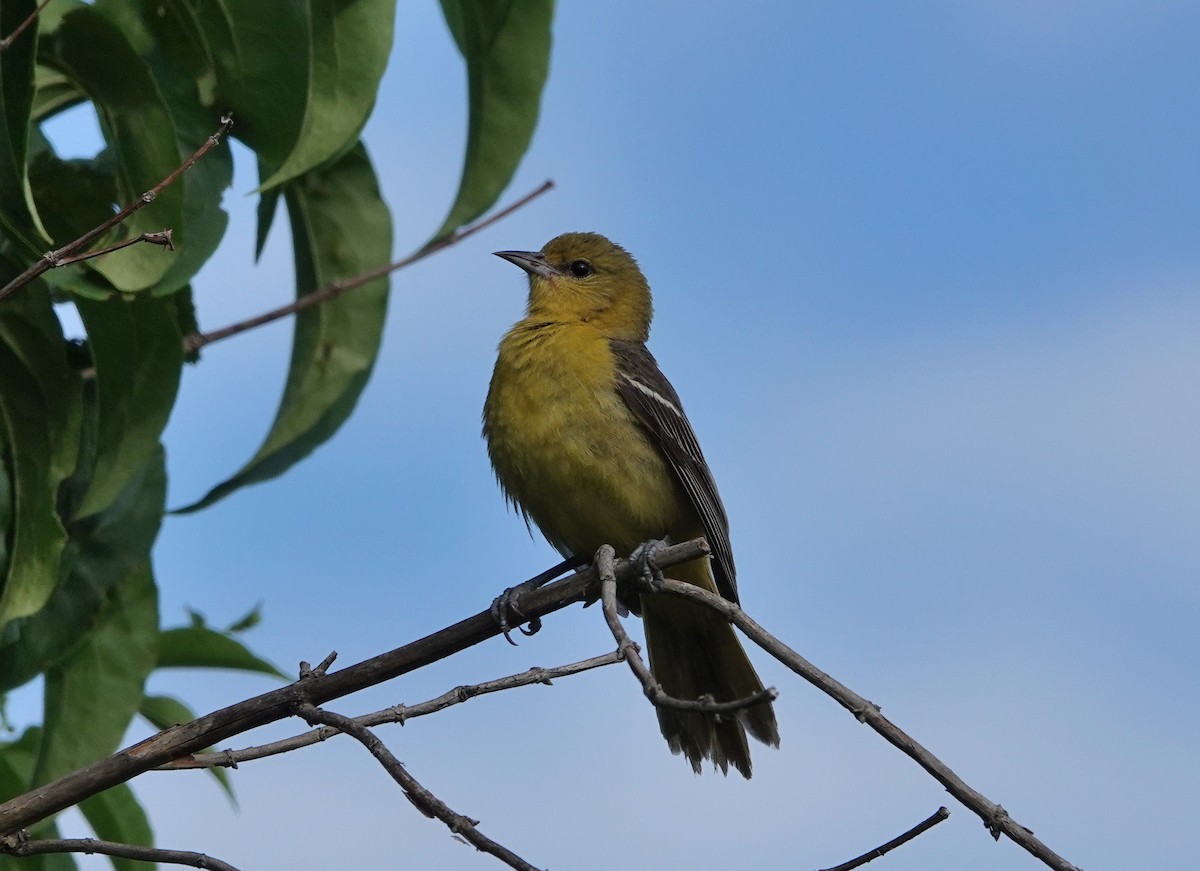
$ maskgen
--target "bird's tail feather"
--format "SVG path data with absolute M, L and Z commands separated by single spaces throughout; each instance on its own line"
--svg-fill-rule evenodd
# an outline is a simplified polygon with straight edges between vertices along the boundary
M 709 608 L 665 594 L 643 594 L 641 604 L 651 670 L 667 694 L 678 699 L 695 700 L 706 694 L 721 703 L 760 694 L 764 687 L 731 625 Z M 748 779 L 752 775 L 747 733 L 769 746 L 779 746 L 779 736 L 772 703 L 763 702 L 722 717 L 658 708 L 659 726 L 673 753 L 683 753 L 697 774 L 704 759 L 711 759 L 715 767 L 727 774 L 730 764 Z

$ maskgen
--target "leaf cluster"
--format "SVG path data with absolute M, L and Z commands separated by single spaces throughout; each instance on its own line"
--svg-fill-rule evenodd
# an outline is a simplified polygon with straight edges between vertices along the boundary
M 177 667 L 236 668 L 283 676 L 239 639 L 258 613 L 225 630 L 210 627 L 196 614 L 188 625 L 162 629 L 151 554 L 168 499 L 162 437 L 189 357 L 185 340 L 199 329 L 191 281 L 226 235 L 223 197 L 234 181 L 230 144 L 223 140 L 170 186 L 91 246 L 96 250 L 150 231 L 172 230 L 175 254 L 143 244 L 55 268 L 0 302 L 0 695 L 40 677 L 44 682 L 44 722 L 0 743 L 0 801 L 46 782 L 114 750 L 138 714 L 156 729 L 192 718 L 178 698 L 145 695 L 145 680 L 155 669 Z M 391 261 L 393 229 L 373 163 L 360 138 L 389 58 L 396 8 L 394 0 L 301 0 L 285 3 L 214 0 L 54 0 L 38 11 L 36 0 L 5 0 L 0 6 L 0 37 L 37 12 L 35 22 L 0 54 L 0 284 L 6 284 L 40 257 L 91 230 L 162 181 L 210 138 L 226 112 L 235 118 L 233 133 L 257 158 L 258 252 L 282 204 L 290 226 L 298 297 Z M 446 238 L 491 207 L 508 184 L 532 137 L 549 60 L 552 0 L 442 0 L 443 14 L 467 66 L 469 118 L 460 189 L 431 242 Z M 243 486 L 277 477 L 328 439 L 350 415 L 372 372 L 387 309 L 388 281 L 382 278 L 295 316 L 292 356 L 273 425 L 253 458 L 186 511 L 199 510 Z M 130 843 L 150 843 L 150 825 L 131 791 L 122 785 L 80 806 L 98 836 Z M 96 112 L 105 147 L 88 159 L 62 158 L 43 131 L 46 121 L 85 103 Z M 74 308 L 86 335 L 68 341 L 60 317 Z M 21 867 L 71 867 L 63 857 L 36 857 Z

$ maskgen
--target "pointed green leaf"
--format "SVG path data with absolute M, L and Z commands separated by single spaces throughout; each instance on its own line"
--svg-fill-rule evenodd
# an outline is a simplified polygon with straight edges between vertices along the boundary
M 148 817 L 128 785 L 120 784 L 83 801 L 78 805 L 83 815 L 98 838 L 119 843 L 143 846 L 153 846 L 153 833 Z M 152 871 L 157 864 L 115 857 L 109 857 L 115 871 Z
M 97 0 L 96 8 L 120 27 L 148 66 L 169 107 L 179 139 L 178 148 L 181 157 L 195 152 L 218 127 L 220 115 L 229 107 L 215 103 L 215 70 L 199 21 L 186 0 Z M 221 206 L 223 194 L 232 182 L 232 157 L 225 141 L 192 166 L 176 184 L 182 185 L 184 193 L 183 223 L 187 245 L 179 245 L 166 274 L 151 288 L 154 295 L 166 295 L 181 289 L 210 257 L 223 236 L 228 219 Z
M 78 415 L 79 376 L 68 368 L 62 331 L 43 288 L 26 288 L 27 292 L 8 301 L 0 310 L 0 418 L 0 461 L 5 465 L 8 490 L 6 537 L 8 553 L 0 594 L 0 628 L 13 619 L 34 614 L 44 605 L 54 588 L 66 535 L 55 508 L 59 484 L 73 469 L 78 442 Z
M 69 525 L 70 538 L 62 556 L 58 581 L 48 602 L 37 614 L 13 622 L 0 638 L 0 692 L 19 686 L 66 659 L 86 638 L 115 586 L 146 562 L 161 523 L 167 485 L 163 454 L 160 449 L 108 510 Z M 64 484 L 64 503 L 68 506 L 77 499 L 89 480 L 90 462 L 85 459 L 94 452 L 94 415 L 84 414 L 93 424 L 84 428 L 81 470 Z
M 309 62 L 308 93 L 302 122 L 294 145 L 284 162 L 263 184 L 264 188 L 275 187 L 327 162 L 353 145 L 373 108 L 378 88 L 391 50 L 395 0 L 360 0 L 354 4 L 337 0 L 308 0 Z
M 29 791 L 42 732 L 41 727 L 29 727 L 16 741 L 0 742 L 0 803 Z M 20 859 L 0 855 L 0 871 L 72 871 L 77 867 L 68 854 L 52 854 Z M 30 832 L 32 837 L 51 838 L 61 837 L 53 818 L 35 825 Z
M 33 726 L 26 729 L 18 739 L 0 743 L 0 803 L 23 793 L 29 789 L 36 760 L 42 731 L 40 727 Z
M 29 165 L 29 185 L 38 204 L 40 217 L 46 230 L 54 239 L 67 240 L 76 238 L 111 217 L 114 202 L 119 198 L 115 168 L 110 152 L 106 151 L 90 159 L 62 160 L 38 133 L 36 147 Z M 67 283 L 53 275 L 59 286 Z M 85 268 L 81 264 L 73 268 L 79 272 Z
M 194 711 L 178 699 L 168 696 L 153 696 L 147 695 L 143 699 L 139 713 L 157 729 L 161 731 L 179 724 L 188 723 L 197 718 Z M 233 806 L 237 808 L 237 801 L 228 772 L 224 767 L 215 766 L 208 769 L 217 781 Z M 209 747 L 201 752 L 212 752 L 215 748 Z
M 131 298 L 114 298 L 101 302 L 77 298 L 76 305 L 87 332 L 95 366 L 98 422 L 95 465 L 85 497 L 76 510 L 76 517 L 84 517 L 105 509 L 154 455 L 176 397 L 183 363 L 182 335 L 179 329 L 174 301 L 141 295 Z
M 31 115 L 33 103 L 37 29 L 34 25 L 0 54 L 0 115 L 4 129 L 0 136 L 0 226 L 6 235 L 22 243 L 22 255 L 27 257 L 43 246 L 44 237 L 39 228 L 28 190 L 26 167 Z M 9 35 L 35 8 L 35 0 L 6 0 L 0 7 L 0 34 Z
M 67 660 L 49 670 L 46 676 L 44 731 L 34 775 L 34 784 L 43 784 L 111 753 L 119 744 L 142 700 L 144 680 L 157 662 L 158 622 L 157 591 L 148 563 L 144 563 L 122 580 L 110 595 L 93 630 Z
M 228 635 L 206 627 L 195 625 L 164 630 L 161 634 L 157 667 L 212 668 L 231 669 L 266 674 L 288 680 L 288 676 L 270 662 L 257 656 L 242 643 Z
M 221 100 L 234 114 L 236 123 L 233 133 L 272 166 L 281 166 L 297 142 L 304 117 L 309 87 L 309 18 L 306 0 L 292 0 L 286 3 L 246 2 L 242 0 L 188 0 L 212 56 Z
M 469 117 L 465 159 L 458 194 L 445 221 L 433 238 L 440 239 L 483 214 L 494 203 L 511 180 L 531 140 L 537 122 L 541 96 L 549 68 L 553 0 L 442 0 L 443 14 L 467 65 Z
M 260 185 L 259 199 L 256 212 L 257 222 L 256 227 L 255 260 L 260 258 L 265 246 L 277 209 L 282 190 L 278 187 L 263 190 Z M 270 168 L 260 159 L 258 164 L 260 184 L 270 172 Z
M 292 357 L 287 384 L 273 426 L 257 453 L 239 472 L 180 513 L 197 510 L 246 485 L 277 477 L 330 438 L 352 411 L 373 367 L 381 338 L 387 298 L 388 279 L 379 279 L 325 304 L 309 308 L 296 316 Z M 390 262 L 392 223 L 364 148 L 360 145 L 329 167 L 309 174 L 288 186 L 285 194 L 293 234 L 298 292 L 300 296 L 337 279 L 347 278 Z
M 239 618 L 227 627 L 226 632 L 232 634 L 238 634 L 249 630 L 257 626 L 261 623 L 263 618 L 262 609 L 262 603 L 260 602 L 242 617 Z
M 65 14 L 53 36 L 43 41 L 41 60 L 73 79 L 95 105 L 105 138 L 114 153 L 122 205 L 131 202 L 164 178 L 182 161 L 171 112 L 145 60 L 137 54 L 120 28 L 93 7 L 83 5 Z M 172 265 L 172 257 L 157 246 L 137 244 L 87 263 L 123 291 L 135 291 L 149 287 L 161 279 Z M 189 242 L 183 220 L 184 189 L 178 184 L 165 188 L 154 201 L 133 215 L 118 231 L 121 238 L 171 227 L 175 232 L 175 244 L 181 248 Z
M 85 100 L 86 96 L 70 78 L 56 70 L 39 64 L 35 70 L 35 89 L 32 116 L 33 120 L 39 123 Z

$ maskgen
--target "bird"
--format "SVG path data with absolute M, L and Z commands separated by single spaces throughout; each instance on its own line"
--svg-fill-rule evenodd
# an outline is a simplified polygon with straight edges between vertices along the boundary
M 572 232 L 555 237 L 540 250 L 494 252 L 528 273 L 529 291 L 526 315 L 502 337 L 483 412 L 483 433 L 491 463 L 506 499 L 565 557 L 589 559 L 604 543 L 627 555 L 650 540 L 683 541 L 704 535 L 713 555 L 672 567 L 671 578 L 696 585 L 735 603 L 739 601 L 726 512 L 683 405 L 646 345 L 653 313 L 650 287 L 632 254 L 600 234 Z M 708 607 L 665 593 L 647 591 L 621 604 L 642 617 L 651 673 L 669 697 L 727 702 L 763 693 L 763 685 L 731 625 Z M 727 776 L 730 765 L 748 779 L 752 772 L 747 733 L 768 746 L 779 746 L 777 722 L 769 700 L 723 715 L 656 708 L 660 728 L 673 753 L 683 755 L 698 775 L 705 759 Z

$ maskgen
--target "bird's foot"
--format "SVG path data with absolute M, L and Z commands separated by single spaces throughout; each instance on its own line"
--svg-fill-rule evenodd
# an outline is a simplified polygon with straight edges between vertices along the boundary
M 528 637 L 536 634 L 541 628 L 541 620 L 537 617 L 528 620 L 528 626 L 519 625 L 515 626 L 510 625 L 508 617 L 510 613 L 516 615 L 520 624 L 526 621 L 526 616 L 516 604 L 524 594 L 536 589 L 546 583 L 538 579 L 533 579 L 515 586 L 507 588 L 492 602 L 490 609 L 491 614 L 499 626 L 504 638 L 513 646 L 517 645 L 509 633 L 515 628 Z
M 662 570 L 653 564 L 653 559 L 656 553 L 670 545 L 668 540 L 651 540 L 644 542 L 637 547 L 630 556 L 630 560 L 637 563 L 643 578 L 652 591 L 659 592 L 665 579 Z
M 528 627 L 518 625 L 519 632 L 529 637 L 540 631 L 542 623 L 539 617 L 527 618 L 517 605 L 522 596 L 537 589 L 560 576 L 567 571 L 578 568 L 584 562 L 572 556 L 548 570 L 520 584 L 505 589 L 491 604 L 490 612 L 505 638 L 512 645 L 517 646 L 510 634 L 513 628 L 509 622 L 509 613 L 516 615 L 519 623 L 528 621 Z

